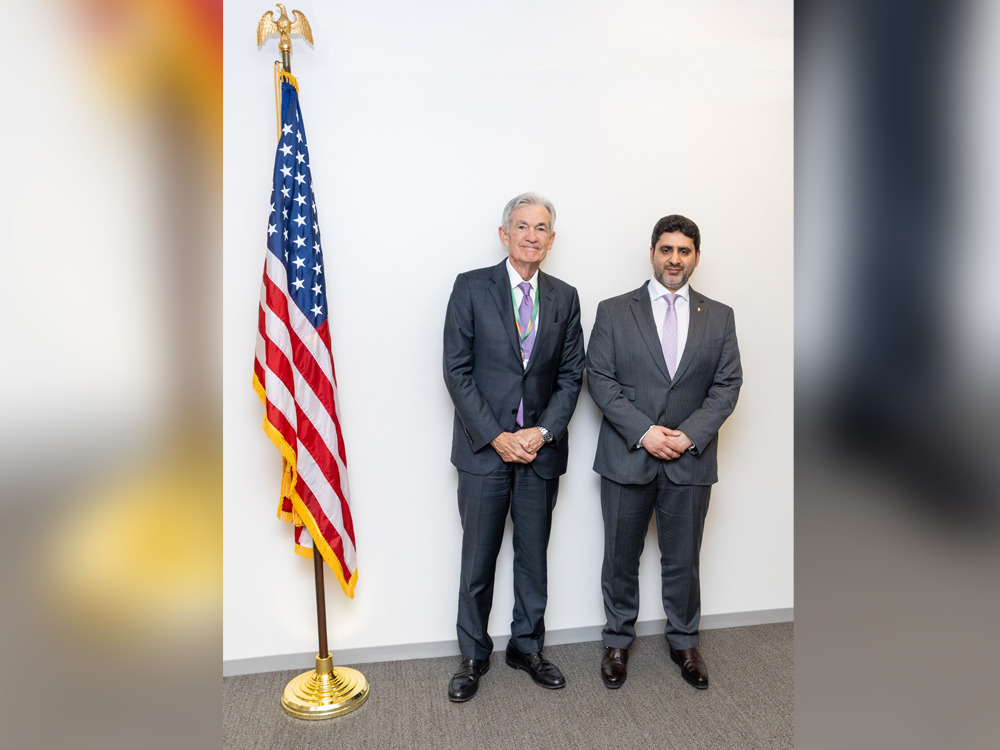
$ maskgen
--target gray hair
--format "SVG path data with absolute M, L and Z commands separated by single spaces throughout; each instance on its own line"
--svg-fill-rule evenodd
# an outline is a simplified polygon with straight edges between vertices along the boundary
M 502 217 L 502 225 L 505 231 L 509 233 L 512 213 L 518 207 L 524 205 L 540 205 L 548 211 L 550 218 L 550 224 L 549 228 L 550 232 L 554 232 L 554 227 L 556 216 L 556 212 L 554 206 L 550 200 L 534 192 L 527 192 L 514 197 L 509 201 L 504 209 Z

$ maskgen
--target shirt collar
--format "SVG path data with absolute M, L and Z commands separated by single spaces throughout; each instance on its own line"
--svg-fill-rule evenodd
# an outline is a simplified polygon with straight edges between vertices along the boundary
M 651 300 L 655 300 L 659 299 L 665 294 L 671 293 L 671 291 L 658 282 L 655 277 L 651 277 L 647 285 L 648 292 Z M 689 302 L 690 288 L 689 283 L 686 283 L 677 293 L 687 302 Z
M 509 277 L 510 283 L 512 289 L 516 288 L 519 284 L 525 281 L 513 267 L 508 257 L 505 264 L 507 272 Z M 537 289 L 538 275 L 538 269 L 527 282 L 531 285 L 533 294 Z

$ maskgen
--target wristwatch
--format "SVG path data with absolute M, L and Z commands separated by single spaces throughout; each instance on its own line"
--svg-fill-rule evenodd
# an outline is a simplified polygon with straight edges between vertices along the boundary
M 544 443 L 551 443 L 554 439 L 553 435 L 545 428 L 541 426 L 537 426 L 537 428 L 540 432 L 542 436 Z

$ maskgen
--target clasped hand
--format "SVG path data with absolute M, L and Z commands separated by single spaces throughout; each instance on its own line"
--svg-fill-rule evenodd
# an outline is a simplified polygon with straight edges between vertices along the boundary
M 654 424 L 642 439 L 641 444 L 651 455 L 664 460 L 672 460 L 677 458 L 690 448 L 693 444 L 689 437 L 679 430 L 674 430 Z
M 538 451 L 544 443 L 540 430 L 534 427 L 522 429 L 514 433 L 503 432 L 490 442 L 504 462 L 529 463 L 535 459 Z

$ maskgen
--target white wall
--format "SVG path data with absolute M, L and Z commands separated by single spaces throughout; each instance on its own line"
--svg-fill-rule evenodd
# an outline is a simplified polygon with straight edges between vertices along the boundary
M 505 201 L 521 191 L 536 190 L 552 198 L 558 211 L 556 242 L 544 270 L 578 287 L 587 339 L 599 300 L 636 288 L 649 274 L 649 233 L 657 218 L 676 211 L 694 219 L 703 231 L 702 259 L 692 285 L 735 308 L 745 379 L 740 404 L 721 432 L 720 481 L 713 491 L 702 556 L 704 615 L 792 607 L 792 253 L 793 221 L 792 0 L 505 2 L 369 0 L 301 3 L 314 31 L 315 49 L 294 38 L 293 70 L 299 81 L 325 252 L 333 348 L 339 379 L 359 560 L 359 580 L 353 601 L 327 576 L 331 647 L 347 649 L 454 640 L 460 542 L 455 470 L 449 463 L 452 409 L 441 375 L 441 336 L 445 304 L 456 273 L 503 259 L 496 230 Z M 310 652 L 316 644 L 312 563 L 293 554 L 290 527 L 275 518 L 281 458 L 260 429 L 262 409 L 250 383 L 275 137 L 272 69 L 277 41 L 257 50 L 252 39 L 264 4 L 242 0 L 225 3 L 225 249 L 224 330 L 225 478 L 224 659 Z M 603 624 L 599 581 L 602 547 L 598 476 L 591 470 L 600 414 L 584 390 L 572 422 L 569 471 L 562 481 L 549 551 L 548 630 Z M 660 619 L 658 553 L 652 531 L 642 560 L 640 621 Z M 501 552 L 491 632 L 509 633 L 512 594 L 510 536 Z

